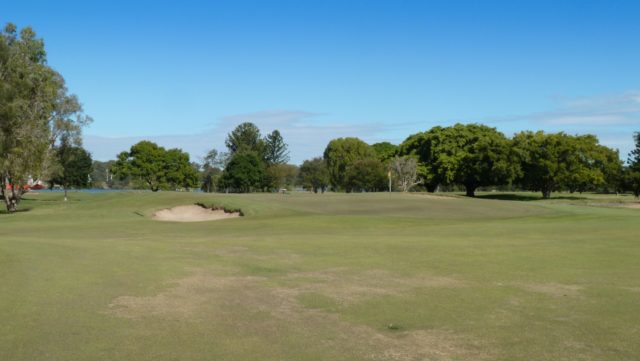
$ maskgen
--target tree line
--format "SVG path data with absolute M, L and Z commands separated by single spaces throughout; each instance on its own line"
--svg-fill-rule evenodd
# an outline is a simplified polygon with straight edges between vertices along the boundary
M 628 166 L 624 165 L 617 151 L 600 144 L 595 135 L 570 135 L 563 132 L 554 133 L 522 131 L 509 138 L 494 128 L 479 124 L 457 124 L 447 127 L 437 126 L 425 131 L 411 135 L 398 146 L 386 142 L 369 145 L 357 138 L 341 138 L 330 141 L 321 158 L 306 161 L 321 164 L 326 170 L 325 181 L 333 190 L 350 192 L 355 191 L 374 191 L 384 189 L 384 172 L 388 171 L 389 191 L 394 187 L 403 191 L 414 189 L 432 192 L 439 190 L 463 189 L 467 196 L 474 196 L 477 190 L 484 187 L 499 187 L 503 189 L 539 191 L 544 198 L 549 198 L 552 192 L 562 191 L 575 192 L 595 191 L 604 192 L 618 192 L 632 191 L 637 197 L 640 192 L 640 137 L 638 133 L 634 134 L 636 149 L 629 154 Z
M 171 163 L 152 159 L 158 147 L 148 142 L 142 142 L 132 147 L 130 152 L 121 154 L 110 169 L 123 180 L 128 177 L 144 180 L 150 190 L 185 188 L 194 188 L 197 182 L 204 192 L 235 192 L 239 193 L 273 191 L 289 187 L 299 187 L 316 193 L 328 191 L 348 192 L 464 190 L 468 196 L 475 196 L 476 190 L 490 187 L 495 189 L 540 191 L 544 198 L 549 198 L 552 192 L 633 192 L 636 196 L 640 195 L 640 134 L 635 132 L 636 149 L 630 153 L 627 167 L 620 158 L 618 151 L 600 144 L 596 136 L 523 131 L 509 138 L 494 128 L 479 124 L 457 124 L 446 127 L 439 126 L 411 135 L 399 145 L 383 142 L 370 145 L 356 137 L 338 138 L 330 141 L 321 156 L 304 161 L 299 167 L 287 163 L 289 159 L 288 147 L 277 129 L 263 138 L 256 124 L 247 122 L 241 124 L 229 133 L 225 142 L 226 153 L 211 149 L 201 163 L 189 163 L 188 155 L 182 158 L 181 172 Z M 145 154 L 139 152 L 142 146 L 150 148 Z M 160 182 L 152 179 L 172 180 Z

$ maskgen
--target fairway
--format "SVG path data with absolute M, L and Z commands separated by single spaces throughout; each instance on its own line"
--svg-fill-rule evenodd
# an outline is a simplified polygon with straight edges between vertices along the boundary
M 477 198 L 394 193 L 352 194 L 262 194 L 234 195 L 166 192 L 72 193 L 65 204 L 60 193 L 28 193 L 20 207 L 28 211 L 0 215 L 0 360 L 540 360 L 637 360 L 640 356 L 640 209 L 603 206 L 620 200 L 614 196 L 562 197 L 544 201 L 522 196 L 484 194 Z M 186 223 L 153 221 L 152 215 L 162 209 L 196 203 L 242 210 L 243 217 L 215 221 Z

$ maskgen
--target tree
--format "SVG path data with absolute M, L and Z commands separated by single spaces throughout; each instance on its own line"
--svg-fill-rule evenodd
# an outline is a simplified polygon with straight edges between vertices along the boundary
M 301 166 L 299 171 L 298 180 L 304 189 L 313 191 L 315 193 L 319 192 L 324 193 L 329 185 L 329 175 L 324 158 L 319 157 L 309 160 L 305 160 Z
M 370 159 L 376 159 L 376 154 L 368 144 L 357 138 L 339 138 L 330 141 L 324 152 L 324 158 L 328 170 L 330 183 L 334 190 L 345 190 L 348 188 L 346 174 L 348 168 L 354 163 L 359 160 Z
M 278 130 L 274 130 L 272 133 L 268 134 L 264 140 L 265 155 L 265 159 L 266 163 L 270 165 L 277 164 L 286 164 L 289 160 L 289 154 L 287 146 Z
M 450 127 L 435 127 L 428 131 L 410 136 L 401 146 L 400 155 L 416 155 L 424 166 L 425 178 L 428 190 L 432 191 L 440 184 L 459 184 L 465 187 L 467 196 L 473 197 L 478 187 L 504 184 L 510 181 L 518 172 L 517 163 L 513 161 L 509 140 L 494 128 L 479 124 L 457 124 Z
M 386 186 L 387 173 L 385 167 L 382 162 L 374 158 L 367 158 L 365 159 L 359 159 L 350 164 L 346 171 L 345 178 L 346 183 L 344 188 L 348 192 L 372 192 L 384 190 Z
M 67 201 L 67 190 L 71 187 L 87 187 L 90 182 L 90 175 L 93 171 L 93 167 L 91 155 L 87 151 L 81 147 L 71 145 L 68 141 L 64 141 L 56 149 L 56 155 L 60 169 L 57 175 L 54 176 L 51 182 L 62 186 L 64 190 L 64 200 Z
M 560 178 L 560 184 L 562 188 L 567 190 L 571 193 L 578 192 L 605 190 L 611 188 L 618 190 L 622 175 L 622 162 L 620 159 L 618 151 L 599 144 L 597 137 L 590 135 L 582 135 L 578 136 L 570 136 L 567 140 L 569 143 L 572 161 L 567 164 L 567 171 L 564 177 Z
M 220 181 L 220 186 L 228 191 L 243 193 L 248 193 L 262 188 L 265 170 L 263 162 L 260 156 L 254 152 L 238 152 L 233 154 L 222 175 Z
M 196 187 L 198 183 L 198 178 L 197 169 L 190 161 L 189 154 L 179 149 L 174 148 L 166 150 L 164 157 L 164 164 L 165 180 L 168 185 L 169 189 L 174 190 L 183 188 L 190 189 Z
M 268 166 L 265 170 L 265 178 L 264 176 L 265 184 L 265 188 L 268 190 L 278 190 L 284 188 L 289 185 L 294 185 L 297 175 L 298 169 L 295 165 L 285 164 L 273 164 Z
M 607 168 L 613 167 L 609 164 L 611 156 L 610 151 L 603 151 L 605 147 L 599 145 L 596 137 L 592 135 L 571 136 L 564 133 L 550 133 L 525 131 L 517 134 L 513 138 L 514 148 L 522 168 L 522 172 L 518 181 L 523 187 L 534 191 L 541 191 L 544 198 L 549 198 L 551 192 L 559 190 L 580 191 L 603 185 L 606 183 L 605 172 Z
M 517 165 L 513 160 L 509 140 L 494 128 L 479 124 L 457 124 L 447 129 L 445 141 L 440 150 L 438 165 L 443 176 L 448 183 L 462 184 L 465 188 L 467 196 L 473 197 L 477 188 L 482 186 L 497 185 L 508 183 L 518 171 Z
M 47 65 L 43 39 L 38 38 L 30 27 L 23 28 L 19 34 L 15 25 L 8 24 L 0 33 L 0 192 L 8 211 L 15 212 L 25 190 L 29 177 L 43 177 L 50 166 L 54 154 L 53 147 L 61 133 L 74 134 L 79 138 L 80 128 L 91 119 L 83 116 L 81 107 L 76 97 L 67 95 L 63 77 Z
M 374 151 L 376 153 L 377 157 L 380 161 L 385 162 L 393 158 L 396 154 L 399 148 L 398 146 L 393 144 L 389 142 L 382 142 L 376 143 L 371 145 L 371 147 Z
M 189 155 L 179 149 L 171 149 L 167 150 L 150 141 L 141 141 L 131 147 L 130 152 L 122 152 L 118 155 L 118 159 L 111 169 L 112 173 L 122 179 L 130 177 L 134 180 L 139 180 L 143 184 L 154 192 L 163 189 L 189 188 L 194 187 L 197 182 L 197 175 L 196 171 L 189 162 Z
M 598 154 L 595 164 L 600 169 L 604 176 L 604 192 L 613 192 L 618 193 L 624 191 L 623 183 L 624 173 L 624 166 L 623 162 L 620 158 L 619 151 L 600 145 L 599 144 L 598 149 L 599 156 Z
M 254 123 L 246 122 L 237 126 L 232 132 L 228 134 L 225 144 L 231 156 L 237 152 L 256 152 L 261 158 L 264 157 L 264 152 L 265 148 L 264 141 L 261 137 L 259 128 Z
M 422 182 L 418 174 L 418 161 L 413 157 L 406 156 L 402 157 L 396 157 L 390 161 L 390 167 L 400 189 L 404 192 L 408 192 L 412 188 Z

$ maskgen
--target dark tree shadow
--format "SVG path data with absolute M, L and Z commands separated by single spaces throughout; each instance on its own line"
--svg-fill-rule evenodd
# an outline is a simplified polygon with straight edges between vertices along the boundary
M 10 214 L 26 212 L 30 211 L 33 208 L 27 207 L 22 207 L 24 208 L 19 208 L 15 211 L 14 212 L 10 212 L 5 209 L 0 209 L 0 215 L 10 215 Z
M 539 196 L 534 195 L 516 194 L 508 193 L 510 194 L 487 194 L 477 195 L 476 198 L 483 199 L 489 199 L 511 201 L 535 201 L 544 200 L 541 195 Z M 589 198 L 580 196 L 553 196 L 552 194 L 551 200 L 584 200 Z

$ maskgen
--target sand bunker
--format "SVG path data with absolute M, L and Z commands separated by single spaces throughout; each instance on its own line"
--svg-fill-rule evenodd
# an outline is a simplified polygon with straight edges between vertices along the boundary
M 196 222 L 220 220 L 225 219 L 240 217 L 240 212 L 227 212 L 222 209 L 212 209 L 197 205 L 186 205 L 184 206 L 178 206 L 171 208 L 158 211 L 153 215 L 152 219 L 160 221 L 187 222 Z

